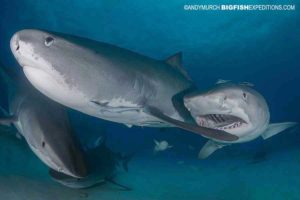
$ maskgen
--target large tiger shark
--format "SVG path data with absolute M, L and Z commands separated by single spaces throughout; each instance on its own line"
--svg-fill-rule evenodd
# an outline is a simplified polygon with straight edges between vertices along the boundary
M 10 42 L 11 50 L 16 59 L 22 67 L 27 78 L 37 89 L 50 98 L 64 105 L 92 116 L 115 122 L 122 123 L 130 127 L 134 125 L 139 126 L 162 127 L 179 127 L 198 134 L 208 138 L 213 138 L 225 141 L 236 141 L 238 137 L 224 131 L 198 126 L 185 108 L 183 102 L 183 95 L 195 90 L 194 85 L 181 65 L 181 53 L 176 54 L 164 61 L 156 60 L 128 50 L 112 45 L 74 36 L 57 33 L 30 29 L 20 31 L 14 34 Z

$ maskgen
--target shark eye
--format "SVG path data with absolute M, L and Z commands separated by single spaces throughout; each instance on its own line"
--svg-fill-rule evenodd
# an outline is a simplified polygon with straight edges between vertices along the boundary
M 244 91 L 243 94 L 244 99 L 248 98 L 247 97 L 247 95 Z
M 45 142 L 43 140 L 42 145 L 43 149 L 45 146 Z
M 49 36 L 49 38 L 48 36 L 45 40 L 45 44 L 48 48 L 49 47 L 53 44 L 54 40 L 54 38 Z

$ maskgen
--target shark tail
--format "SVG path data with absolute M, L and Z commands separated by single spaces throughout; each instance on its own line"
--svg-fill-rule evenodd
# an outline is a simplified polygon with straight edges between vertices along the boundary
M 105 180 L 105 181 L 117 186 L 121 188 L 126 191 L 130 191 L 133 190 L 129 187 L 118 183 L 114 180 L 111 178 L 106 177 Z
M 122 161 L 122 167 L 127 173 L 128 171 L 128 164 L 132 159 L 134 155 L 134 153 L 130 153 L 132 154 L 126 155 L 121 157 Z
M 135 154 L 136 153 L 132 153 L 127 155 L 122 155 L 121 153 L 117 153 L 116 155 L 118 160 L 119 160 L 119 163 L 126 172 L 128 172 L 128 164 L 132 159 Z

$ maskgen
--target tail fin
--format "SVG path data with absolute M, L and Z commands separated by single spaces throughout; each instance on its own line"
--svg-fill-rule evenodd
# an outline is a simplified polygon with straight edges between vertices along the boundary
M 128 163 L 130 162 L 134 155 L 134 153 L 130 153 L 132 154 L 126 155 L 121 157 L 122 161 L 122 166 L 125 171 L 128 172 Z
M 105 178 L 105 182 L 106 181 L 121 188 L 126 191 L 131 191 L 132 189 L 128 187 L 118 183 L 111 178 Z
M 135 154 L 136 153 L 132 153 L 127 155 L 123 155 L 120 153 L 115 153 L 115 155 L 119 161 L 119 163 L 118 164 L 122 166 L 123 169 L 127 172 L 128 172 L 128 164 L 131 160 L 132 158 Z

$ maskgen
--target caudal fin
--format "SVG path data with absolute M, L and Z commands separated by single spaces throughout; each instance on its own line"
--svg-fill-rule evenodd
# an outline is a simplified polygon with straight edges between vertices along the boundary
M 133 190 L 131 188 L 124 185 L 118 183 L 114 180 L 111 178 L 105 178 L 105 182 L 106 181 L 123 189 L 124 190 L 129 191 Z
M 134 153 L 131 153 L 131 154 L 123 156 L 121 156 L 122 163 L 122 167 L 127 173 L 128 171 L 128 163 L 130 162 L 134 155 Z

